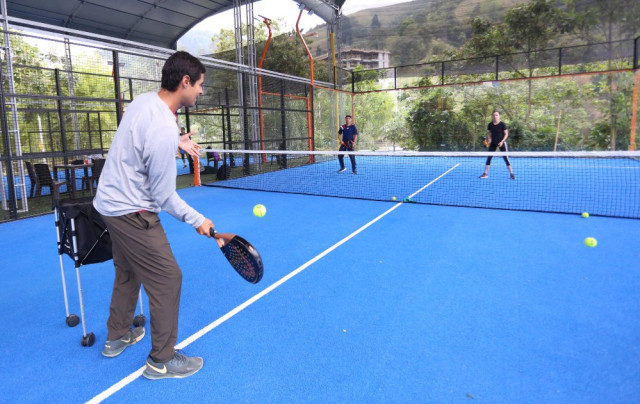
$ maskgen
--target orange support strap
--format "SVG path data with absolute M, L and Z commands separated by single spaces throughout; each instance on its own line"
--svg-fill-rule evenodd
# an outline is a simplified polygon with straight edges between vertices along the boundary
M 194 176 L 194 186 L 201 186 L 200 175 L 199 161 L 199 157 L 197 158 L 193 158 Z

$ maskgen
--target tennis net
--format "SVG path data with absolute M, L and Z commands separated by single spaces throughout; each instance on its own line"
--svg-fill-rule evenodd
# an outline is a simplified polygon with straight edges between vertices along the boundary
M 509 152 L 508 157 L 516 179 L 512 179 L 502 153 L 474 152 L 390 152 L 284 151 L 215 150 L 221 157 L 218 174 L 209 181 L 205 175 L 202 185 L 253 190 L 373 200 L 498 209 L 567 213 L 588 212 L 592 215 L 640 219 L 640 152 Z M 488 155 L 493 157 L 487 179 L 481 179 Z M 352 174 L 350 156 L 355 158 L 357 175 Z M 345 171 L 340 172 L 339 156 L 344 160 Z M 212 154 L 214 150 L 203 150 Z

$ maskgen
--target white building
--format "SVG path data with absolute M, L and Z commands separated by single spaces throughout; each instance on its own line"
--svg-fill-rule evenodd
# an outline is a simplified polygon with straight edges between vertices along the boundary
M 359 65 L 363 66 L 366 69 L 388 68 L 390 64 L 390 52 L 385 50 L 346 49 L 342 49 L 342 62 L 340 67 L 344 69 L 350 70 Z M 328 54 L 316 57 L 319 60 L 327 60 Z

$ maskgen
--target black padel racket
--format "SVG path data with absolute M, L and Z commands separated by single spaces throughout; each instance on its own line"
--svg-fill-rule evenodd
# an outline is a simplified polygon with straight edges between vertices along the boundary
M 224 255 L 239 275 L 247 281 L 254 284 L 259 282 L 262 278 L 264 269 L 261 257 L 257 250 L 248 241 L 237 235 L 226 233 L 217 233 L 212 227 L 209 234 L 214 237 Z

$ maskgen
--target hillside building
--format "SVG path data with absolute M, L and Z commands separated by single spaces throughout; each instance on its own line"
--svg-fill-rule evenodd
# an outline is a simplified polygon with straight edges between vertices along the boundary
M 388 68 L 390 65 L 390 52 L 385 50 L 346 49 L 343 49 L 341 53 L 342 59 L 340 67 L 344 69 L 350 70 L 359 65 L 363 66 L 366 69 L 371 69 Z M 317 60 L 326 60 L 330 55 L 327 54 L 316 57 Z

